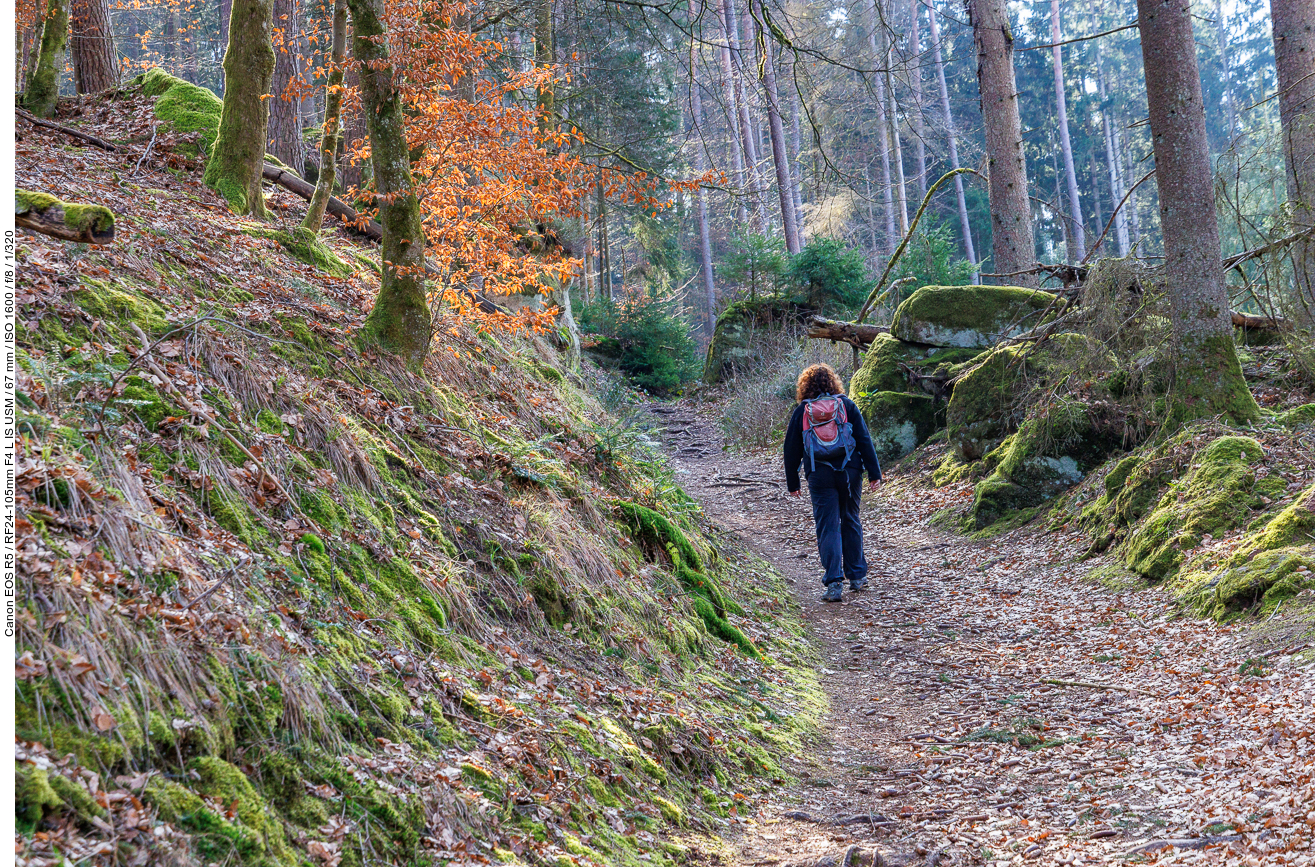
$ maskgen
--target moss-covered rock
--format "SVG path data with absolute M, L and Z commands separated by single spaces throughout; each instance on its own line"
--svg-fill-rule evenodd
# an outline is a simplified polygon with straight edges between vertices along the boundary
M 915 291 L 897 309 L 891 325 L 891 335 L 903 341 L 937 346 L 986 349 L 1007 338 L 1026 332 L 1043 322 L 1047 311 L 1057 310 L 1058 298 L 1050 293 L 1018 287 L 998 286 L 925 286 Z
M 1255 467 L 1265 455 L 1257 440 L 1240 436 L 1225 436 L 1214 440 L 1197 453 L 1187 474 L 1173 483 L 1151 512 L 1129 538 L 1123 549 L 1123 560 L 1130 570 L 1151 580 L 1165 580 L 1177 572 L 1185 557 L 1207 535 L 1217 537 L 1244 524 L 1251 511 L 1258 503 L 1255 486 Z
M 862 365 L 851 379 L 849 390 L 851 397 L 859 393 L 888 391 L 897 392 L 910 390 L 909 378 L 901 365 L 915 369 L 918 373 L 929 374 L 969 360 L 979 354 L 975 349 L 949 348 L 929 350 L 925 347 L 907 343 L 883 333 L 877 337 L 865 352 Z
M 294 258 L 306 264 L 338 277 L 348 277 L 354 273 L 354 269 L 321 241 L 317 233 L 300 226 L 290 231 L 266 228 L 248 228 L 243 230 L 245 234 L 275 241 Z
M 754 337 L 764 331 L 777 330 L 804 321 L 814 309 L 779 298 L 753 301 L 745 300 L 731 304 L 718 318 L 705 360 L 703 381 L 710 384 L 722 381 L 735 369 L 752 366 L 761 362 Z
M 999 445 L 1021 420 L 1019 401 L 1019 383 L 1025 379 L 1032 363 L 1019 347 L 1004 347 L 985 354 L 955 383 L 946 410 L 948 440 L 965 463 L 978 460 Z
M 883 462 L 895 460 L 910 452 L 934 433 L 937 428 L 934 400 L 929 396 L 885 391 L 881 392 L 855 394 L 852 398 L 863 414 L 879 460 Z
M 1009 518 L 1011 512 L 1039 507 L 1079 481 L 1123 444 L 1122 430 L 1105 423 L 1097 409 L 1080 403 L 1068 403 L 1053 407 L 1045 414 L 1028 418 L 1014 435 L 999 447 L 994 472 L 976 486 L 971 514 L 973 526 L 980 531 Z
M 155 116 L 166 123 L 171 131 L 182 134 L 197 133 L 200 146 L 199 153 L 194 146 L 184 144 L 179 148 L 180 152 L 204 155 L 211 152 L 217 133 L 222 102 L 214 93 L 206 88 L 188 83 L 167 73 L 163 69 L 155 68 L 146 72 L 137 79 L 145 95 L 158 97 L 154 107 Z

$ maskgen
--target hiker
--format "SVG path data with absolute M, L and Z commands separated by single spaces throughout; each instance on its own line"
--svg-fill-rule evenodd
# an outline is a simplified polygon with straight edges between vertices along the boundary
M 856 405 L 844 393 L 844 385 L 830 365 L 818 364 L 805 369 L 798 378 L 796 392 L 797 405 L 790 420 L 784 442 L 784 462 L 789 495 L 800 497 L 799 466 L 803 464 L 813 510 L 819 555 L 824 572 L 823 581 L 826 589 L 821 602 L 838 602 L 842 600 L 844 579 L 848 578 L 851 592 L 866 589 L 868 567 L 864 556 L 860 504 L 862 476 L 866 467 L 871 490 L 884 480 L 864 419 Z

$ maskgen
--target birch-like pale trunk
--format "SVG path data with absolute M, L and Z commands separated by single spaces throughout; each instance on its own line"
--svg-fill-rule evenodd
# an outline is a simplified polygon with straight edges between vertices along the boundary
M 802 144 L 800 114 L 801 114 L 800 103 L 801 99 L 796 88 L 792 86 L 790 99 L 791 117 L 791 166 L 792 188 L 801 244 L 806 242 L 806 234 L 803 223 L 803 204 L 802 195 L 803 181 Z
M 872 77 L 878 120 L 878 146 L 882 169 L 882 191 L 886 225 L 885 252 L 888 256 L 893 254 L 897 241 L 897 228 L 893 190 L 889 134 L 890 130 L 886 108 L 884 78 L 879 69 Z M 878 31 L 882 25 L 877 0 L 872 1 L 873 20 L 868 32 L 869 46 L 874 63 L 880 65 L 883 57 L 878 40 Z
M 1061 47 L 1058 43 L 1062 40 L 1059 0 L 1051 0 L 1051 27 L 1052 55 L 1060 141 L 1064 167 L 1070 216 L 1073 253 L 1072 261 L 1079 262 L 1085 255 L 1085 234 L 1068 123 Z
M 931 0 L 924 0 L 928 7 L 929 31 L 943 118 L 947 136 L 949 157 L 952 171 L 960 168 L 957 146 L 957 140 L 945 74 L 937 14 Z M 981 282 L 966 202 L 966 196 L 961 174 L 955 174 L 954 182 L 966 259 L 973 265 L 973 283 Z
M 1138 18 L 1165 253 L 1164 277 L 1171 304 L 1174 377 L 1170 400 L 1170 423 L 1223 414 L 1238 423 L 1258 418 L 1259 410 L 1245 383 L 1235 349 L 1229 299 L 1224 280 L 1214 184 L 1189 0 L 1138 0 Z
M 875 41 L 874 48 L 880 67 L 875 75 L 878 80 L 878 99 L 885 103 L 883 112 L 890 157 L 894 171 L 892 176 L 897 225 L 900 238 L 908 233 L 909 219 L 903 157 L 898 118 L 899 114 L 892 72 L 893 55 L 889 31 L 881 0 L 872 0 L 874 20 L 872 36 Z
M 1310 0 L 1271 0 L 1272 25 L 1278 81 L 1280 117 L 1286 167 L 1288 202 L 1294 230 L 1315 229 L 1315 4 Z M 1293 246 L 1295 292 L 1290 304 L 1291 315 L 1305 331 L 1315 331 L 1315 243 L 1304 241 Z
M 747 181 L 739 108 L 740 102 L 737 96 L 735 66 L 731 51 L 730 31 L 724 9 L 718 0 L 712 0 L 712 6 L 722 29 L 723 39 L 719 50 L 723 76 L 724 97 L 731 140 L 730 149 L 732 153 L 736 187 L 734 197 L 738 224 L 745 227 L 749 221 L 746 200 L 749 187 Z
M 696 191 L 697 218 L 699 231 L 701 266 L 703 285 L 707 306 L 705 329 L 709 337 L 714 333 L 717 316 L 717 308 L 708 212 L 705 188 L 701 184 Z M 697 60 L 697 39 L 691 34 L 690 47 L 690 95 L 693 142 L 692 166 L 696 175 L 702 176 L 706 170 L 702 131 L 703 115 Z M 699 0 L 691 0 L 690 16 L 692 33 L 692 22 L 698 19 L 701 11 Z
M 750 187 L 760 235 L 767 237 L 769 228 L 763 196 L 763 188 L 759 175 L 759 159 L 754 125 L 748 109 L 748 102 L 743 79 L 746 75 L 740 45 L 739 19 L 734 0 L 722 0 L 725 29 L 733 62 L 734 105 L 738 113 L 741 142 L 746 169 L 745 174 Z
M 1040 282 L 1035 274 L 1021 274 L 1035 264 L 1035 247 L 1013 58 L 1013 38 L 1004 0 L 967 0 L 978 59 L 978 78 L 988 164 L 990 203 L 992 217 L 994 269 L 1012 284 L 1036 288 Z
M 910 84 L 914 104 L 913 127 L 915 139 L 916 182 L 919 203 L 926 195 L 928 185 L 926 156 L 923 82 L 920 37 L 920 0 L 909 0 L 910 20 L 910 55 L 912 62 L 910 73 Z
M 765 33 L 759 24 L 757 35 L 763 54 L 761 68 L 761 78 L 765 96 L 770 138 L 776 175 L 787 252 L 794 256 L 801 252 L 801 248 L 793 197 L 789 161 L 779 103 L 771 34 Z M 761 17 L 761 4 L 757 15 Z
M 1096 52 L 1098 92 L 1101 106 L 1102 126 L 1110 188 L 1111 207 L 1118 208 L 1114 215 L 1114 227 L 1119 257 L 1127 256 L 1129 249 L 1129 241 L 1127 205 L 1119 208 L 1126 190 L 1122 172 L 1121 161 L 1118 157 L 1117 136 L 1117 129 L 1112 121 L 1108 100 L 1103 64 L 1099 43 L 1096 44 Z

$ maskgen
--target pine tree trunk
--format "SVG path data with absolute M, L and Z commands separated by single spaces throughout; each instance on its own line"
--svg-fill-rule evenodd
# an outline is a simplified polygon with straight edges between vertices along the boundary
M 58 100 L 59 74 L 63 65 L 63 58 L 68 32 L 68 9 L 67 0 L 49 0 L 42 28 L 35 69 L 28 79 L 23 101 L 24 108 L 38 117 L 47 118 L 54 116 Z
M 731 50 L 730 30 L 724 9 L 719 0 L 712 0 L 714 11 L 721 26 L 724 38 L 719 51 L 721 63 L 731 150 L 735 175 L 736 191 L 734 195 L 738 225 L 746 227 L 748 219 L 746 200 L 749 188 L 746 176 L 746 169 L 742 145 L 739 105 L 735 83 L 735 70 Z
M 764 54 L 761 70 L 761 76 L 765 94 L 770 136 L 777 181 L 787 252 L 793 255 L 800 253 L 801 249 L 794 204 L 788 154 L 786 149 L 784 129 L 781 117 L 775 70 L 775 63 L 772 50 L 772 35 L 759 29 L 758 35 Z
M 1310 0 L 1271 0 L 1272 25 L 1278 81 L 1280 116 L 1286 166 L 1288 203 L 1295 229 L 1315 229 L 1315 3 Z M 1291 316 L 1304 331 L 1315 331 L 1315 243 L 1304 241 L 1293 246 L 1295 293 L 1290 302 Z
M 944 124 L 946 129 L 951 170 L 956 170 L 960 168 L 957 146 L 957 140 L 946 80 L 936 11 L 930 0 L 925 0 L 928 6 L 929 31 Z M 954 180 L 960 224 L 966 259 L 973 265 L 973 283 L 980 281 L 979 270 L 966 202 L 966 195 L 961 174 L 955 174 Z
M 1034 287 L 1040 284 L 1036 276 L 1017 273 L 1031 268 L 1035 262 L 1035 248 L 1013 58 L 1013 39 L 1004 0 L 969 0 L 968 5 L 978 59 L 978 76 L 988 164 L 990 201 L 992 215 L 994 271 L 1009 275 L 1006 279 L 1011 284 Z
M 296 0 L 273 0 L 274 49 L 276 58 L 270 92 L 267 152 L 299 174 L 304 171 L 305 158 L 301 138 L 300 100 L 287 93 L 288 86 L 296 79 L 299 64 L 298 43 L 300 33 L 299 4 Z
M 332 38 L 329 75 L 325 89 L 325 112 L 320 149 L 319 170 L 315 191 L 302 224 L 304 228 L 317 232 L 321 229 L 327 202 L 332 197 L 336 178 L 336 157 L 341 136 L 341 119 L 343 95 L 344 65 L 346 58 L 347 8 L 346 0 L 335 0 L 332 22 Z
M 707 310 L 704 329 L 710 337 L 713 333 L 717 316 L 717 307 L 710 234 L 710 228 L 705 189 L 701 184 L 696 191 L 697 217 L 700 247 L 700 261 L 704 294 L 706 298 Z M 706 172 L 706 162 L 704 153 L 702 96 L 699 82 L 697 40 L 691 35 L 690 48 L 690 91 L 693 150 L 692 163 L 694 174 L 701 176 Z M 691 0 L 690 17 L 692 21 L 698 20 L 701 12 L 699 0 Z
M 926 195 L 928 187 L 925 134 L 923 83 L 920 37 L 920 0 L 910 0 L 910 55 L 912 62 L 910 81 L 913 96 L 914 110 L 913 123 L 915 139 L 916 183 L 919 203 Z
M 769 230 L 759 177 L 759 159 L 754 140 L 753 126 L 741 76 L 744 70 L 743 61 L 740 50 L 739 21 L 734 0 L 722 0 L 725 29 L 733 62 L 733 84 L 734 104 L 738 117 L 741 143 L 745 165 L 745 176 L 750 188 L 758 223 L 759 234 L 767 236 Z
M 791 166 L 792 186 L 801 245 L 807 242 L 803 221 L 803 204 L 802 195 L 804 166 L 801 157 L 802 149 L 800 97 L 792 83 L 790 90 L 791 124 Z
M 1127 256 L 1129 250 L 1128 213 L 1127 209 L 1131 202 L 1120 208 L 1125 191 L 1125 187 L 1116 136 L 1117 130 L 1112 120 L 1108 98 L 1101 52 L 1098 42 L 1096 48 L 1098 94 L 1101 106 L 1102 127 L 1110 185 L 1111 207 L 1118 208 L 1114 215 L 1114 226 L 1119 257 Z
M 886 218 L 885 254 L 892 255 L 897 243 L 897 228 L 891 166 L 890 139 L 890 127 L 887 115 L 883 72 L 879 69 L 873 74 L 872 81 L 877 112 L 878 145 L 882 168 L 882 189 Z M 869 46 L 874 64 L 880 67 L 884 62 L 878 35 L 882 24 L 878 0 L 873 0 L 871 5 L 873 20 L 868 32 Z
M 225 90 L 217 138 L 207 159 L 204 182 L 222 195 L 236 214 L 267 218 L 261 186 L 261 174 L 264 161 L 268 112 L 266 96 L 269 92 L 275 61 L 271 40 L 272 0 L 233 0 L 230 22 L 230 42 L 223 62 Z
M 108 0 L 73 0 L 70 26 L 71 36 L 71 47 L 76 92 L 80 94 L 95 93 L 110 89 L 117 83 L 118 71 L 115 56 L 113 35 L 110 24 Z
M 1175 362 L 1171 422 L 1222 414 L 1239 423 L 1256 418 L 1260 413 L 1243 377 L 1235 350 L 1229 300 L 1224 282 L 1213 176 L 1189 0 L 1138 0 L 1138 17 L 1165 252 L 1165 279 L 1171 302 Z
M 1086 252 L 1084 227 L 1072 148 L 1069 131 L 1061 49 L 1058 43 L 1062 40 L 1059 0 L 1051 0 L 1051 34 L 1053 66 L 1060 141 L 1064 164 L 1075 257 L 1072 261 L 1077 262 L 1082 260 Z
M 402 95 L 393 82 L 394 75 L 381 18 L 382 0 L 347 0 L 352 20 L 352 52 L 359 65 L 363 111 L 368 127 L 379 220 L 383 228 L 382 250 L 383 272 L 379 294 L 362 330 L 363 336 L 419 368 L 427 354 L 431 336 L 431 319 L 424 282 L 424 239 L 418 202 L 412 180 L 410 157 L 405 133 Z

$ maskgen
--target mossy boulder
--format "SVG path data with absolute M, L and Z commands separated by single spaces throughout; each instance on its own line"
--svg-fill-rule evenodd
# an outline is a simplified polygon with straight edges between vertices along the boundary
M 801 323 L 814 312 L 813 308 L 783 299 L 741 300 L 730 305 L 718 318 L 705 360 L 703 381 L 712 384 L 722 381 L 736 369 L 750 367 L 761 362 L 760 351 L 755 339 L 757 335 L 765 331 L 777 331 Z
M 1158 581 L 1174 577 L 1188 553 L 1198 545 L 1206 535 L 1217 537 L 1246 523 L 1252 509 L 1260 506 L 1259 495 L 1253 490 L 1256 481 L 1255 466 L 1263 460 L 1264 452 L 1257 440 L 1241 436 L 1225 436 L 1214 440 L 1197 452 L 1187 473 L 1171 484 L 1154 508 L 1128 539 L 1122 552 L 1125 565 L 1132 571 L 1148 579 Z
M 937 430 L 935 403 L 929 395 L 919 395 L 890 391 L 854 393 L 852 398 L 861 411 L 866 422 L 879 460 L 883 462 L 892 461 L 910 452 L 927 439 Z
M 1011 513 L 1040 506 L 1078 482 L 1123 444 L 1122 430 L 1107 422 L 1097 408 L 1074 402 L 1052 407 L 1046 414 L 1030 417 L 991 456 L 996 462 L 993 473 L 975 487 L 971 518 L 975 529 L 980 531 L 1009 518 Z
M 925 286 L 915 291 L 897 309 L 891 325 L 891 334 L 899 340 L 936 346 L 984 349 L 1030 330 L 1043 322 L 1048 312 L 1058 309 L 1058 297 L 1050 293 L 1018 287 L 998 286 Z
M 200 156 L 210 153 L 216 138 L 223 101 L 207 88 L 188 83 L 165 72 L 159 67 L 148 71 L 137 79 L 145 95 L 158 97 L 154 107 L 155 116 L 166 123 L 171 131 L 182 134 L 199 133 Z M 180 152 L 198 154 L 194 146 L 185 144 L 179 147 Z
M 921 373 L 931 373 L 958 363 L 966 362 L 979 354 L 977 350 L 957 348 L 928 349 L 924 346 L 910 344 L 883 333 L 877 337 L 865 352 L 861 368 L 851 377 L 850 396 L 866 392 L 897 392 L 910 390 L 909 378 L 901 365 L 912 368 Z

